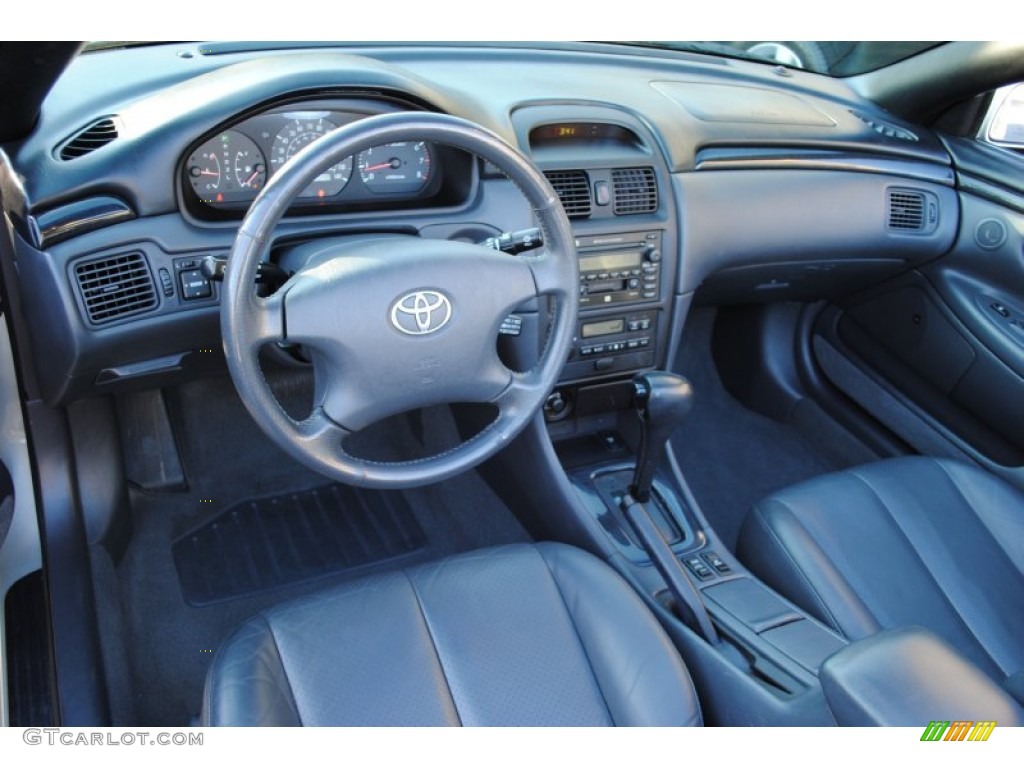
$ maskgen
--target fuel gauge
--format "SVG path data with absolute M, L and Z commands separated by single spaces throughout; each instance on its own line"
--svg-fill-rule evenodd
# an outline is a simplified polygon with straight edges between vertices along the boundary
M 188 158 L 185 169 L 189 181 L 199 198 L 208 203 L 250 202 L 266 182 L 267 170 L 264 155 L 252 139 L 234 129 L 221 133 L 200 145 Z

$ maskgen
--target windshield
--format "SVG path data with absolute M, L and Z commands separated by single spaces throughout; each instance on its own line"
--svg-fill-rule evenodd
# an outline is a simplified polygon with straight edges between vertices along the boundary
M 942 44 L 932 41 L 747 41 L 627 41 L 623 44 L 683 51 L 693 51 L 781 64 L 786 66 L 834 76 L 847 76 L 860 74 L 887 66 Z
M 834 76 L 850 76 L 881 68 L 942 44 L 938 42 L 924 42 L 806 41 L 615 41 L 616 44 L 652 48 L 696 52 L 781 64 L 786 66 Z M 153 44 L 153 41 L 91 41 L 83 47 L 86 52 Z M 299 47 L 321 47 L 332 43 L 306 41 L 287 45 Z M 271 47 L 276 44 L 262 43 L 261 47 Z

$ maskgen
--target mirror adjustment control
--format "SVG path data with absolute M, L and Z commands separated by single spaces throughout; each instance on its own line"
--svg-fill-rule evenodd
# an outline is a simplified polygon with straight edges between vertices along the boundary
M 186 300 L 194 300 L 207 298 L 211 297 L 213 292 L 211 282 L 200 269 L 188 269 L 180 272 L 179 276 L 182 292 L 182 298 Z

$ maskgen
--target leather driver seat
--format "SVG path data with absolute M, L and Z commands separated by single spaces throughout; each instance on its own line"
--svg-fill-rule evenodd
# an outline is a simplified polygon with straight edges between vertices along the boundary
M 1024 702 L 1024 524 L 1024 493 L 979 468 L 958 462 L 919 457 L 888 460 L 817 478 L 774 494 L 754 507 L 742 524 L 737 555 L 769 585 L 853 641 L 896 626 L 919 625 L 935 632 Z
M 700 725 L 701 715 L 692 682 L 675 649 L 652 614 L 626 582 L 605 563 L 582 551 L 561 544 L 508 546 L 470 553 L 420 567 L 368 578 L 279 606 L 250 619 L 219 650 L 207 678 L 202 717 L 204 725 L 645 725 Z

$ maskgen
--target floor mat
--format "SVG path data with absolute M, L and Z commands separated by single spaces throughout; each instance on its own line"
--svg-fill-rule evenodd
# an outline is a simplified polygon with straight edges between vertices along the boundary
M 122 643 L 107 643 L 110 658 L 123 659 L 123 676 L 130 680 L 130 701 L 119 702 L 122 719 L 115 725 L 186 726 L 199 712 L 204 679 L 215 650 L 236 627 L 257 613 L 287 601 L 365 576 L 435 560 L 458 552 L 529 540 L 527 532 L 476 472 L 468 472 L 433 486 L 399 491 L 374 491 L 389 496 L 388 505 L 407 505 L 425 539 L 425 546 L 397 559 L 379 560 L 305 581 L 202 605 L 186 601 L 175 560 L 174 545 L 248 500 L 301 496 L 332 482 L 298 464 L 266 438 L 240 402 L 229 379 L 225 376 L 193 381 L 167 391 L 169 413 L 188 480 L 188 491 L 152 494 L 133 487 L 128 491 L 133 512 L 133 536 L 127 551 L 108 576 L 117 583 L 108 613 L 124 627 Z M 437 414 L 419 430 L 428 439 L 452 434 L 450 415 Z M 396 444 L 416 441 L 416 430 L 397 431 L 386 438 Z M 269 381 L 283 401 L 290 381 L 279 378 Z M 345 515 L 365 516 L 356 503 L 346 504 Z M 367 506 L 384 508 L 385 502 L 370 497 Z
M 715 316 L 713 309 L 700 309 L 693 312 L 687 322 L 675 369 L 691 380 L 695 394 L 693 411 L 672 439 L 672 446 L 683 474 L 709 522 L 730 550 L 734 550 L 743 518 L 752 505 L 773 492 L 797 482 L 835 470 L 841 467 L 815 448 L 794 426 L 776 421 L 746 408 L 725 390 L 711 355 L 711 337 Z
M 9 725 L 13 727 L 50 726 L 55 724 L 55 714 L 52 695 L 53 663 L 49 635 L 46 599 L 42 571 L 35 571 L 18 581 L 8 590 L 5 602 L 6 650 Z
M 394 561 L 424 548 L 427 538 L 403 496 L 333 484 L 305 491 L 241 502 L 174 542 L 173 555 L 183 595 L 190 604 L 201 605 L 248 595 L 386 561 Z

